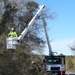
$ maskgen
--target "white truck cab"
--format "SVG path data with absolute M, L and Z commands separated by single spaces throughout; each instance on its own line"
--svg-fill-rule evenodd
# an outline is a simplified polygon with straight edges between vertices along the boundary
M 61 75 L 65 75 L 65 56 L 45 56 L 45 58 L 43 62 L 44 62 L 44 69 L 49 73 L 54 74 Z M 62 73 L 63 74 L 61 74 L 61 73 Z

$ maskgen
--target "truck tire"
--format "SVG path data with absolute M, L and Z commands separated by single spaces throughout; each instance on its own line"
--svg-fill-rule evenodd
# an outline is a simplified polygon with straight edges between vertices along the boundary
M 65 72 L 63 72 L 63 75 L 65 75 Z

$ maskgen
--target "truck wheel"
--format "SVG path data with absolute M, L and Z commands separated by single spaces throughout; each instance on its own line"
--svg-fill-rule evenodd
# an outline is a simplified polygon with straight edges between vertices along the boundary
M 65 75 L 65 72 L 63 72 L 63 75 Z

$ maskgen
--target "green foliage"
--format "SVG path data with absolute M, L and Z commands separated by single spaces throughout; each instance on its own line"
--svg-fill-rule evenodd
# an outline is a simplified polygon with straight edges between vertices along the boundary
M 62 52 L 61 54 L 60 52 L 59 56 L 63 56 Z
M 10 20 L 10 16 L 11 12 L 10 14 L 11 5 L 9 3 L 6 7 L 4 14 L 2 16 L 2 20 L 0 22 L 0 33 L 1 35 L 4 31 L 5 33 L 6 23 Z
M 3 75 L 22 75 L 27 72 L 26 71 L 27 68 L 30 63 L 31 62 L 27 61 L 28 60 L 30 56 L 28 54 L 24 53 L 14 52 L 16 53 L 11 53 L 11 50 L 10 52 L 8 51 L 4 51 L 4 52 L 0 54 L 0 74 Z M 29 63 L 29 64 L 28 65 L 28 63 Z
M 5 7 L 4 15 L 3 13 L 2 18 L 0 22 L 0 35 L 8 30 L 6 30 L 8 27 L 8 23 L 11 23 L 9 22 L 13 22 L 13 18 L 11 14 L 16 11 L 17 11 L 17 9 L 13 7 L 13 9 L 10 3 Z M 12 26 L 13 24 L 13 23 L 10 25 Z
M 70 56 L 69 58 L 68 56 L 67 60 L 67 64 L 68 68 L 73 68 L 74 65 Z
M 29 1 L 26 5 L 26 8 L 30 11 L 35 11 L 38 6 L 38 4 L 36 2 L 32 1 L 30 3 Z
M 13 51 L 9 50 L 6 50 L 5 42 L 7 41 L 5 41 L 6 35 L 6 30 L 7 32 L 9 27 L 12 27 L 13 23 L 13 21 L 14 15 L 11 13 L 13 13 L 18 10 L 14 7 L 12 9 L 11 4 L 8 4 L 5 8 L 5 12 L 3 13 L 2 18 L 0 22 L 0 36 L 1 34 L 0 39 L 0 75 L 22 75 L 27 74 L 25 75 L 30 75 L 31 62 L 34 58 L 34 57 L 38 57 L 36 58 L 34 59 L 37 59 L 39 63 L 40 61 L 41 63 L 41 59 L 39 57 L 35 56 L 32 56 L 31 53 L 30 52 L 32 51 L 28 51 L 29 50 L 30 50 L 34 49 L 35 51 L 35 49 L 34 45 L 32 49 L 31 49 L 31 45 L 26 44 L 29 39 L 30 38 L 27 38 L 28 40 L 21 44 L 19 48 L 15 51 L 11 50 Z M 33 12 L 36 10 L 34 9 L 38 7 L 38 4 L 34 2 L 29 2 L 28 5 L 30 5 L 26 8 L 30 8 L 28 10 L 29 13 L 27 13 L 23 16 L 21 16 L 21 19 L 23 20 L 18 20 L 22 22 L 20 23 L 23 23 L 27 25 L 33 16 L 34 16 L 32 12 L 31 14 L 31 10 Z M 39 72 L 36 68 L 35 72 L 33 67 L 33 71 L 31 71 L 32 75 L 33 75 L 34 72 L 34 75 L 42 75 L 40 74 L 44 72 Z M 39 37 L 38 40 L 36 36 L 34 41 L 33 38 L 32 37 L 31 42 L 33 40 L 35 43 L 36 38 L 37 39 L 36 43 L 37 41 L 38 43 Z M 28 54 L 27 51 L 29 52 Z M 31 58 L 32 57 L 32 60 Z

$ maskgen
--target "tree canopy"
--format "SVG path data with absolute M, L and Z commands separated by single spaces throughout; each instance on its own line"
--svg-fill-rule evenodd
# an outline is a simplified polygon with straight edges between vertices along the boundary
M 35 22 L 31 27 L 27 34 L 26 35 L 23 41 L 20 41 L 21 44 L 18 47 L 17 45 L 17 49 L 15 51 L 11 50 L 7 50 L 6 47 L 6 39 L 7 35 L 13 26 L 16 29 L 14 30 L 18 33 L 18 37 L 26 26 L 27 27 L 28 24 L 32 18 L 35 14 L 38 9 L 39 4 L 31 0 L 17 0 L 19 1 L 13 0 L 1 0 L 0 3 L 0 9 L 1 7 L 0 12 L 0 75 L 22 75 L 27 74 L 25 75 L 30 75 L 29 73 L 31 66 L 31 62 L 34 57 L 35 57 L 37 56 L 33 55 L 32 51 L 36 51 L 43 52 L 43 48 L 45 47 L 44 45 L 45 41 L 40 37 L 39 36 L 40 34 L 38 33 L 41 33 L 43 28 L 41 17 L 39 15 Z M 50 17 L 52 16 L 48 16 L 46 13 L 46 12 L 43 11 L 44 18 L 45 17 Z

